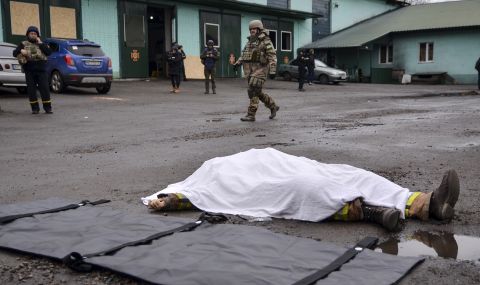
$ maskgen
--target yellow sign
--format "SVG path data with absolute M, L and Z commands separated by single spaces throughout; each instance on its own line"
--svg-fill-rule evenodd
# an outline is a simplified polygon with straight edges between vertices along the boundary
M 140 52 L 139 54 L 138 50 L 134 49 L 134 51 L 133 49 L 130 55 L 131 55 L 131 58 L 133 62 L 138 62 L 140 58 Z

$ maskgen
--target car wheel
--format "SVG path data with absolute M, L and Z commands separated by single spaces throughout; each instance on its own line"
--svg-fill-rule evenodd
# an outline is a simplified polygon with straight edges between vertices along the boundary
M 288 72 L 284 72 L 282 76 L 285 81 L 291 81 L 292 79 L 292 75 Z
M 54 93 L 60 93 L 64 91 L 66 86 L 65 85 L 62 78 L 60 73 L 58 71 L 54 71 L 51 76 L 50 84 L 51 88 Z
M 25 87 L 18 87 L 16 88 L 18 93 L 23 94 L 27 94 L 27 88 Z
M 323 74 L 319 76 L 319 80 L 320 84 L 327 84 L 329 83 L 329 79 L 327 75 Z
M 111 83 L 106 83 L 108 84 L 105 84 L 99 87 L 96 87 L 97 92 L 100 94 L 106 94 L 110 91 L 111 85 Z

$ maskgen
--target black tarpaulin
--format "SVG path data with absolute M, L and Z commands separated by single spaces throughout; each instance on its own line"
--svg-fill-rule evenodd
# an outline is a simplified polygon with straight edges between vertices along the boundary
M 108 255 L 85 258 L 82 262 L 129 275 L 139 279 L 159 284 L 292 284 L 328 265 L 348 249 L 324 242 L 274 233 L 262 228 L 250 226 L 204 223 L 189 231 L 177 232 L 152 241 L 146 244 L 126 247 Z M 61 259 L 75 251 L 83 256 L 113 248 L 122 244 L 145 238 L 159 232 L 164 232 L 195 221 L 149 214 L 135 214 L 102 205 L 93 206 L 87 205 L 76 209 L 24 218 L 0 226 L 0 247 L 53 258 Z M 331 273 L 316 284 L 393 284 L 424 259 L 413 257 L 401 257 L 384 254 L 365 249 L 338 270 Z M 12 214 L 59 207 L 73 202 L 56 199 L 50 199 L 29 204 L 0 206 L 0 217 Z

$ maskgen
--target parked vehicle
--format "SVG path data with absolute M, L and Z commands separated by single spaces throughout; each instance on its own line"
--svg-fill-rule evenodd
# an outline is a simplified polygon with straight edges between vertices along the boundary
M 27 90 L 26 87 L 26 83 L 25 74 L 21 71 L 21 66 L 18 61 L 14 56 L 13 58 L 13 52 L 16 47 L 17 46 L 9 43 L 0 42 L 0 86 L 8 87 L 12 87 L 16 88 L 19 93 L 25 94 Z
M 314 78 L 322 84 L 326 84 L 331 83 L 337 84 L 340 82 L 347 80 L 347 75 L 345 71 L 328 66 L 321 61 L 316 59 L 315 61 Z M 292 80 L 293 78 L 298 79 L 299 75 L 298 70 L 298 65 L 296 59 L 295 59 L 286 64 L 280 64 L 278 68 L 278 74 L 284 78 L 284 80 Z
M 48 58 L 47 67 L 47 71 L 49 75 L 51 89 L 55 93 L 60 93 L 65 90 L 68 86 L 83 87 L 95 87 L 98 93 L 103 94 L 108 93 L 111 87 L 112 77 L 112 63 L 110 58 L 104 54 L 99 44 L 85 40 L 75 40 L 50 38 L 43 41 L 49 45 L 52 50 L 52 54 Z

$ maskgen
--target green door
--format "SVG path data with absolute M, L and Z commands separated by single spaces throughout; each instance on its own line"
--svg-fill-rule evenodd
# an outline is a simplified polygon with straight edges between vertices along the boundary
M 236 77 L 240 76 L 240 73 L 234 71 L 232 63 L 239 57 L 241 50 L 241 20 L 239 15 L 223 14 L 212 12 L 200 11 L 201 43 L 201 48 L 200 53 L 202 53 L 206 46 L 206 42 L 210 39 L 214 41 L 215 46 L 220 53 L 220 58 L 216 65 L 217 77 Z
M 121 27 L 121 39 L 120 43 L 121 51 L 121 76 L 124 78 L 143 78 L 148 77 L 148 55 L 147 44 L 146 21 L 147 8 L 146 4 L 136 3 L 123 1 L 120 3 Z
M 221 58 L 220 62 L 221 66 L 221 77 L 240 77 L 240 73 L 234 71 L 232 62 L 233 63 L 237 60 L 241 52 L 241 19 L 239 15 L 222 14 L 222 30 L 221 37 L 222 39 Z

